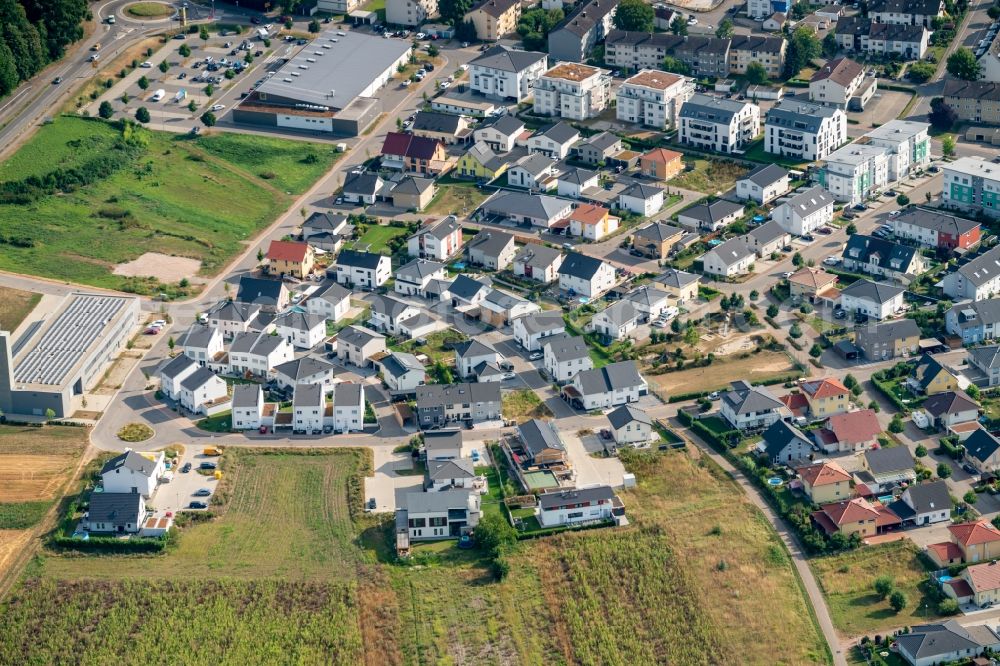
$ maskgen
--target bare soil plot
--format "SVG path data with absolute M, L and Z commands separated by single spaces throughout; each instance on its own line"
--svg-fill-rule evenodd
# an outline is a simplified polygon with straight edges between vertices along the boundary
M 71 427 L 52 427 L 38 428 L 11 426 L 0 426 L 0 502 L 23 502 L 35 500 L 53 499 L 74 469 L 79 457 L 87 443 L 87 429 Z
M 167 283 L 174 283 L 186 278 L 190 280 L 197 274 L 201 267 L 201 261 L 185 257 L 171 256 L 154 252 L 147 252 L 134 260 L 117 265 L 114 270 L 113 274 L 134 277 L 153 277 Z
M 742 378 L 753 383 L 757 383 L 796 372 L 789 358 L 782 352 L 762 351 L 743 358 L 736 358 L 729 360 L 716 360 L 712 365 L 656 375 L 646 375 L 648 380 L 660 390 L 668 395 L 672 393 L 688 393 L 715 390 L 726 388 L 731 380 Z
M 28 315 L 41 299 L 41 295 L 33 292 L 10 288 L 0 289 L 0 330 L 14 331 Z

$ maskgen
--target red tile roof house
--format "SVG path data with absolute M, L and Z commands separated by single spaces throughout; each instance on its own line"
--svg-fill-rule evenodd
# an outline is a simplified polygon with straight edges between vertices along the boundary
M 449 160 L 444 144 L 439 140 L 416 136 L 407 133 L 389 132 L 386 136 L 381 150 L 383 167 L 434 176 L 440 175 L 451 169 L 454 164 L 455 160 Z
M 986 520 L 981 520 L 948 526 L 950 541 L 932 544 L 927 547 L 927 553 L 936 564 L 942 567 L 964 563 L 970 564 L 989 560 L 991 561 L 1000 557 L 1000 531 Z
M 825 426 L 815 431 L 815 439 L 818 446 L 826 453 L 845 452 L 857 451 L 872 448 L 877 444 L 877 436 L 883 431 L 874 412 L 871 408 L 832 416 L 827 420 Z
M 863 538 L 877 535 L 898 527 L 903 523 L 891 510 L 877 502 L 873 503 L 863 498 L 856 498 L 851 500 L 826 504 L 812 514 L 813 521 L 830 536 L 839 533 L 849 537 L 855 533 Z

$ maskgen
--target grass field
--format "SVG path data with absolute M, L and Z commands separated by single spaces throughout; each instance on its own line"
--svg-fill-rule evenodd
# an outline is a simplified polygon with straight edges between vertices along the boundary
M 185 526 L 176 545 L 160 556 L 103 557 L 44 555 L 29 568 L 25 578 L 0 609 L 0 663 L 69 663 L 86 653 L 90 662 L 160 663 L 164 654 L 181 663 L 505 664 L 794 664 L 823 662 L 827 658 L 784 549 L 765 521 L 730 481 L 678 452 L 635 467 L 642 483 L 623 496 L 635 527 L 570 534 L 524 543 L 510 556 L 511 574 L 498 584 L 475 551 L 460 551 L 448 542 L 418 547 L 418 567 L 381 564 L 389 534 L 369 518 L 355 525 L 348 509 L 353 475 L 367 463 L 360 452 L 343 449 L 279 454 L 231 449 L 224 457 L 223 503 L 215 520 Z
M 534 391 L 530 389 L 518 389 L 505 392 L 502 397 L 502 411 L 505 418 L 520 423 L 526 420 L 553 416 L 551 410 L 545 405 Z
M 392 347 L 393 350 L 416 354 L 423 354 L 427 355 L 431 364 L 441 361 L 448 365 L 453 365 L 455 356 L 454 349 L 449 345 L 467 340 L 468 336 L 460 331 L 453 329 L 446 329 L 433 332 L 423 337 L 424 343 L 419 343 L 414 340 L 408 340 Z
M 888 629 L 922 623 L 936 618 L 936 602 L 926 598 L 923 587 L 927 580 L 928 572 L 919 558 L 917 548 L 909 539 L 875 546 L 869 546 L 845 553 L 811 560 L 811 565 L 826 596 L 833 621 L 838 630 L 849 636 L 857 636 L 876 633 Z M 897 588 L 903 591 L 908 599 L 908 606 L 899 613 L 892 610 L 888 602 L 880 600 L 873 590 L 874 580 L 883 574 L 892 577 Z
M 338 156 L 312 144 L 238 134 L 190 138 L 143 130 L 147 145 L 108 176 L 69 192 L 45 196 L 31 202 L 0 204 L 0 225 L 6 238 L 16 241 L 0 245 L 0 269 L 104 287 L 149 292 L 156 288 L 140 280 L 112 275 L 114 267 L 149 251 L 201 260 L 201 275 L 213 275 L 259 231 L 285 210 L 293 198 L 285 192 L 299 193 L 328 169 Z M 57 168 L 67 171 L 79 167 L 95 156 L 117 155 L 120 132 L 112 123 L 60 116 L 53 123 L 43 126 L 26 145 L 0 166 L 0 182 L 43 176 Z
M 458 180 L 440 185 L 437 192 L 425 211 L 427 213 L 445 215 L 449 214 L 464 215 L 470 214 L 487 198 L 487 194 L 476 187 L 473 183 Z
M 686 189 L 712 194 L 719 192 L 724 192 L 734 187 L 737 180 L 750 170 L 745 167 L 735 163 L 719 161 L 715 159 L 695 158 L 685 157 L 685 164 L 694 164 L 693 170 L 683 172 L 670 181 L 670 185 Z
M 40 294 L 12 288 L 5 288 L 0 295 L 0 330 L 14 331 L 38 303 L 41 298 Z
M 127 6 L 126 11 L 129 15 L 139 18 L 159 18 L 171 15 L 175 10 L 165 3 L 157 2 L 137 2 Z
M 647 375 L 647 380 L 664 394 L 686 393 L 716 390 L 727 388 L 731 380 L 741 377 L 755 383 L 794 373 L 795 369 L 788 357 L 780 352 L 762 351 L 744 358 L 734 358 L 730 360 L 717 359 L 713 365 L 656 375 Z
M 385 225 L 370 225 L 363 235 L 351 244 L 354 249 L 387 255 L 391 254 L 388 244 L 390 240 L 400 236 L 406 235 L 407 231 L 404 227 L 396 227 Z

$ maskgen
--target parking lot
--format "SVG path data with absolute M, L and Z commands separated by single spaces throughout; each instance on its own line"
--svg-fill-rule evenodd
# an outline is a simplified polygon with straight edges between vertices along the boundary
M 212 474 L 199 474 L 198 467 L 205 462 L 218 463 L 219 457 L 206 456 L 202 453 L 203 447 L 189 449 L 179 460 L 178 466 L 170 483 L 160 483 L 147 505 L 147 509 L 154 512 L 154 516 L 161 517 L 169 512 L 175 515 L 180 511 L 189 510 L 189 504 L 193 501 L 200 501 L 210 505 L 211 496 L 195 496 L 199 490 L 206 489 L 214 493 L 218 482 Z M 181 471 L 188 462 L 192 468 L 187 473 Z
M 151 54 L 124 78 L 119 80 L 86 109 L 92 115 L 97 115 L 102 102 L 109 102 L 116 117 L 134 118 L 139 107 L 145 107 L 150 113 L 149 127 L 182 132 L 201 125 L 200 116 L 207 111 L 212 111 L 220 121 L 239 98 L 279 67 L 281 59 L 292 56 L 307 40 L 278 35 L 272 38 L 269 48 L 253 31 L 240 34 L 211 34 L 208 40 L 202 40 L 198 34 L 182 34 L 170 39 L 158 50 Z M 162 72 L 161 65 L 167 62 L 167 72 Z

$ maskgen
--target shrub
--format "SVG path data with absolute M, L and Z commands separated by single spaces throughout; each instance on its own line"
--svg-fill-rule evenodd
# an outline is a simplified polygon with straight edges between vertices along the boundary
M 906 608 L 908 604 L 908 599 L 904 592 L 897 590 L 890 595 L 889 602 L 894 611 L 899 612 Z
M 915 448 L 915 455 L 919 458 L 925 457 L 928 452 L 925 446 L 921 444 Z
M 139 107 L 135 113 L 135 119 L 141 123 L 149 123 L 151 119 L 150 113 L 147 108 L 143 107 Z
M 952 469 L 950 465 L 942 462 L 937 465 L 936 473 L 939 478 L 944 479 L 951 477 L 952 473 Z
M 890 596 L 894 589 L 894 580 L 889 576 L 882 575 L 876 578 L 874 582 L 874 589 L 876 593 L 883 600 Z
M 956 599 L 946 598 L 939 602 L 936 609 L 938 614 L 944 616 L 954 615 L 958 613 L 960 607 Z

